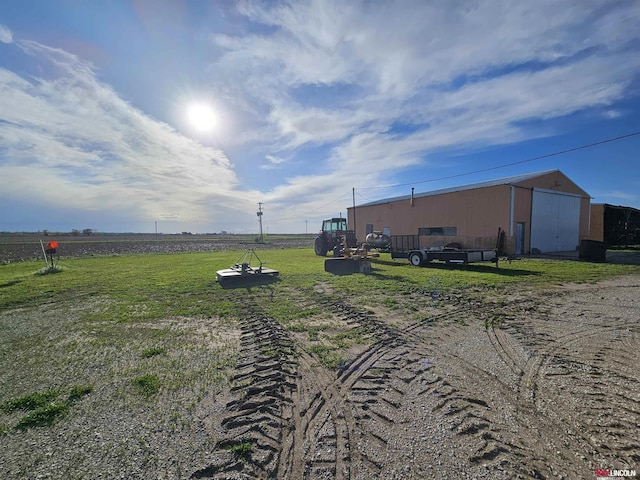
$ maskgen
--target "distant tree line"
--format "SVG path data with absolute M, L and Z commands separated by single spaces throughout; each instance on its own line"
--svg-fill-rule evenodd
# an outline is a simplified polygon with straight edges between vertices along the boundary
M 82 235 L 89 236 L 93 235 L 97 233 L 94 229 L 86 228 L 81 231 L 77 229 L 72 229 L 71 234 L 73 236 L 78 236 Z M 46 229 L 45 228 L 42 232 L 44 236 L 48 236 L 53 233 Z M 52 234 L 56 234 L 59 235 L 64 233 L 62 232 L 55 232 Z

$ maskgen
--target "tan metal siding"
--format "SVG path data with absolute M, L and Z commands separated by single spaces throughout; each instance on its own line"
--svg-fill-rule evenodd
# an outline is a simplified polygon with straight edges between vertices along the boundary
M 533 187 L 580 195 L 580 213 L 579 240 L 589 238 L 590 196 L 560 171 L 554 171 L 514 184 L 513 218 L 510 217 L 511 195 L 511 185 L 499 185 L 419 197 L 415 196 L 412 207 L 410 198 L 366 207 L 357 207 L 357 220 L 356 233 L 359 240 L 364 241 L 366 224 L 372 224 L 375 230 L 382 230 L 389 226 L 391 235 L 418 234 L 418 227 L 457 227 L 456 237 L 445 236 L 421 236 L 421 244 L 426 247 L 456 242 L 461 244 L 464 248 L 494 248 L 499 226 L 506 232 L 505 249 L 506 254 L 514 254 L 516 250 L 516 227 L 518 223 L 524 223 L 524 253 L 530 253 L 531 215 L 531 200 Z M 353 225 L 353 208 L 348 208 L 349 225 Z
M 592 204 L 590 214 L 590 228 L 589 239 L 596 241 L 604 241 L 604 212 L 605 208 L 604 204 Z
M 515 187 L 515 211 L 514 220 L 515 224 L 519 223 L 524 223 L 525 227 L 524 234 L 524 253 L 529 253 L 531 248 L 530 243 L 532 196 L 532 189 L 519 187 Z M 507 253 L 514 254 L 516 250 L 515 241 L 515 225 L 514 226 L 514 235 L 508 239 L 509 248 L 507 248 Z
M 374 230 L 381 230 L 385 227 L 389 227 L 392 235 L 418 234 L 418 229 L 424 227 L 457 227 L 457 236 L 421 236 L 421 246 L 442 245 L 453 242 L 461 243 L 464 248 L 494 248 L 498 226 L 508 231 L 510 190 L 506 184 L 492 187 L 455 192 L 438 195 L 415 198 L 412 207 L 410 199 L 366 207 L 357 207 L 356 217 L 357 221 L 356 234 L 359 240 L 364 239 L 366 224 L 373 224 Z M 350 225 L 353 225 L 353 208 L 348 211 Z
M 589 195 L 560 171 L 555 171 L 534 178 L 516 183 L 515 185 L 526 188 L 536 188 L 550 190 L 556 190 L 561 192 L 570 193 L 582 196 L 589 197 Z

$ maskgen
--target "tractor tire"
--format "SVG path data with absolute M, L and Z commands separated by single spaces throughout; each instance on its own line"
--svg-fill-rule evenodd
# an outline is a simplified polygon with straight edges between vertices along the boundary
M 422 266 L 423 264 L 423 258 L 420 252 L 411 252 L 408 258 L 411 265 L 416 266 Z
M 317 236 L 314 242 L 314 250 L 316 255 L 319 256 L 326 256 L 328 249 L 327 243 L 326 239 L 322 236 Z

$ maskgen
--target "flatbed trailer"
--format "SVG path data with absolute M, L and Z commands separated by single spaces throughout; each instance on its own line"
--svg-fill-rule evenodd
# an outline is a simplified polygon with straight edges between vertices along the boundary
M 407 259 L 411 265 L 418 266 L 424 266 L 431 262 L 436 261 L 443 262 L 449 264 L 466 264 L 478 262 L 494 262 L 498 268 L 498 256 L 496 250 L 464 249 L 450 247 L 436 248 L 423 248 L 419 246 L 419 235 L 395 235 L 391 237 L 392 242 L 391 255 L 393 259 L 400 258 Z

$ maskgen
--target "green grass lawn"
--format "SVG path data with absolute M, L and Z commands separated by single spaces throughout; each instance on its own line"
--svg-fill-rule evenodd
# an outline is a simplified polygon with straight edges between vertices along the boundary
M 33 274 L 43 266 L 36 262 L 17 263 L 0 266 L 0 308 L 35 305 L 98 296 L 107 297 L 119 306 L 112 313 L 122 320 L 140 317 L 150 318 L 169 315 L 219 315 L 225 313 L 225 299 L 234 295 L 235 290 L 221 289 L 214 280 L 216 270 L 228 267 L 238 259 L 242 252 L 214 252 L 170 255 L 136 255 L 62 260 L 59 265 L 64 269 L 61 273 L 37 276 Z M 516 283 L 543 287 L 566 282 L 594 282 L 607 277 L 640 271 L 634 266 L 554 260 L 521 260 L 510 263 L 501 262 L 499 270 L 489 263 L 464 266 L 433 265 L 423 268 L 410 267 L 407 262 L 393 261 L 385 254 L 373 262 L 373 274 L 366 275 L 337 276 L 324 272 L 323 259 L 314 255 L 312 249 L 288 249 L 284 250 L 266 250 L 258 253 L 266 266 L 280 270 L 280 277 L 272 288 L 293 287 L 310 287 L 319 282 L 327 282 L 345 294 L 359 294 L 412 291 L 437 282 L 442 289 L 461 288 L 472 286 L 495 287 Z

